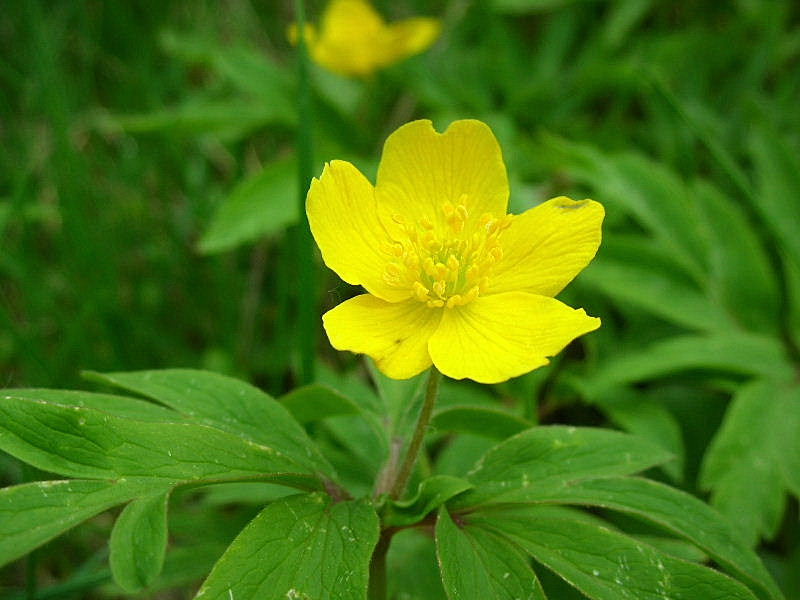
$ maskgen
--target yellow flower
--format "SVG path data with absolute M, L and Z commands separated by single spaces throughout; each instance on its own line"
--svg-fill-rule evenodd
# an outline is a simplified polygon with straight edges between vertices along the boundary
M 349 76 L 366 76 L 377 70 L 424 51 L 431 45 L 439 35 L 440 25 L 437 19 L 420 17 L 408 19 L 388 25 L 366 0 L 331 0 L 323 16 L 319 33 L 313 25 L 306 25 L 306 39 L 311 57 L 319 64 L 334 72 Z M 294 42 L 297 36 L 296 26 L 291 26 L 289 33 L 290 39 Z
M 432 365 L 451 378 L 496 383 L 545 365 L 574 338 L 598 328 L 600 321 L 553 298 L 591 261 L 599 247 L 604 208 L 592 200 L 574 201 L 564 197 L 554 198 L 519 215 L 506 214 L 509 188 L 500 148 L 488 125 L 476 120 L 455 121 L 443 134 L 436 133 L 430 121 L 420 119 L 401 127 L 386 139 L 375 187 L 349 162 L 335 160 L 326 165 L 320 178 L 313 180 L 307 198 L 307 215 L 325 263 L 347 282 L 364 287 L 368 293 L 345 301 L 322 316 L 326 332 L 334 348 L 370 355 L 384 374 L 397 379 L 410 378 Z

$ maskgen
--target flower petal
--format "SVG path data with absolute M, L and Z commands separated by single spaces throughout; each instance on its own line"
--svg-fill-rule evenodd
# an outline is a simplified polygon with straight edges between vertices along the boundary
M 335 160 L 326 165 L 320 178 L 312 181 L 307 198 L 306 209 L 312 233 L 321 251 L 325 264 L 339 275 L 345 282 L 364 286 L 370 293 L 389 301 L 398 301 L 409 297 L 411 292 L 390 287 L 383 279 L 384 269 L 388 261 L 382 250 L 391 240 L 377 216 L 373 186 L 351 163 Z
M 384 61 L 387 65 L 402 59 L 422 52 L 432 45 L 440 34 L 441 26 L 439 19 L 424 17 L 416 17 L 388 25 L 388 47 Z
M 484 212 L 499 216 L 505 214 L 509 191 L 506 171 L 499 145 L 490 128 L 478 120 L 462 120 L 453 122 L 443 134 L 436 133 L 430 120 L 417 120 L 402 126 L 389 136 L 385 143 L 377 177 L 376 194 L 381 218 L 390 233 L 397 230 L 392 218 L 395 214 L 410 223 L 426 219 L 432 223 L 441 222 L 443 203 L 462 204 L 468 209 L 469 220 L 476 224 Z
M 359 37 L 365 32 L 370 34 L 381 30 L 385 27 L 385 22 L 381 16 L 367 0 L 331 0 L 324 11 L 321 21 L 322 36 L 326 38 L 344 41 L 348 38 Z
M 428 341 L 441 320 L 443 310 L 429 308 L 423 303 L 413 300 L 397 303 L 389 303 L 367 294 L 352 298 L 337 306 L 323 315 L 323 323 L 332 346 L 337 349 L 366 354 L 373 358 L 381 372 L 394 379 L 406 379 L 418 374 L 432 365 L 428 350 Z
M 503 257 L 493 268 L 488 293 L 492 294 L 513 291 L 523 291 L 552 297 L 559 293 L 595 256 L 601 240 L 601 226 L 605 213 L 602 205 L 592 200 L 574 201 L 565 197 L 558 197 L 547 201 L 513 218 L 509 227 L 502 235 L 501 242 Z
M 455 379 L 467 378 L 483 383 L 497 383 L 522 374 L 549 363 L 548 358 L 558 353 L 572 340 L 599 327 L 601 320 L 586 315 L 583 309 L 576 310 L 552 298 L 521 292 L 513 292 L 480 297 L 466 305 L 445 310 L 441 323 L 429 341 L 429 351 L 434 364 L 443 374 Z
M 344 75 L 364 76 L 374 71 L 382 59 L 381 43 L 388 29 L 380 14 L 365 0 L 331 0 L 322 16 L 318 43 L 311 45 L 312 56 L 316 62 L 337 73 Z

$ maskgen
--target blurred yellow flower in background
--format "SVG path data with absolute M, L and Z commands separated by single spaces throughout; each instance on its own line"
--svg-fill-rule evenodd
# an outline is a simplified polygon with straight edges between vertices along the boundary
M 488 383 L 504 381 L 544 365 L 573 339 L 599 327 L 600 321 L 553 298 L 592 260 L 600 244 L 604 208 L 592 200 L 574 201 L 564 197 L 554 198 L 519 215 L 506 214 L 509 188 L 500 148 L 488 125 L 476 120 L 455 121 L 443 134 L 436 133 L 430 121 L 420 119 L 400 127 L 386 140 L 375 187 L 349 162 L 335 160 L 326 165 L 320 178 L 312 181 L 306 204 L 310 226 L 326 264 L 348 283 L 362 286 L 369 292 L 346 301 L 326 313 L 322 320 L 333 347 L 371 356 L 384 374 L 397 379 L 410 378 L 432 365 L 449 377 Z
M 388 25 L 366 0 L 331 0 L 323 15 L 319 30 L 313 25 L 306 25 L 305 38 L 312 59 L 329 70 L 347 76 L 366 76 L 382 68 L 424 51 L 433 44 L 440 32 L 440 24 L 438 19 L 423 17 L 411 18 Z M 289 32 L 290 39 L 296 44 L 298 27 L 292 25 Z

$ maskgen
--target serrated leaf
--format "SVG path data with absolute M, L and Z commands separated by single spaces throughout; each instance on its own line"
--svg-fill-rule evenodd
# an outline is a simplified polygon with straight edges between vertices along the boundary
M 266 393 L 243 381 L 208 371 L 185 369 L 167 369 L 163 370 L 108 373 L 87 373 L 89 378 L 151 398 L 196 421 L 275 449 L 301 464 L 323 473 L 330 474 L 331 468 L 321 455 L 300 425 L 291 416 L 286 409 Z
M 764 375 L 779 378 L 791 377 L 793 370 L 778 339 L 749 333 L 720 333 L 706 336 L 678 336 L 657 342 L 636 352 L 619 356 L 596 368 L 591 376 L 580 380 L 584 391 L 590 397 L 601 395 L 618 386 L 672 375 L 690 370 L 705 369 L 715 370 L 738 375 Z
M 149 587 L 159 575 L 163 567 L 167 542 L 167 507 L 170 490 L 169 489 L 137 498 L 127 505 L 117 519 L 111 533 L 109 544 L 110 552 L 109 561 L 114 579 L 121 588 L 132 593 Z
M 199 250 L 207 255 L 227 251 L 246 243 L 271 236 L 281 232 L 298 219 L 296 161 L 293 157 L 276 161 L 267 165 L 259 172 L 249 176 L 239 183 L 222 202 L 215 213 L 199 243 Z
M 430 513 L 449 500 L 472 487 L 471 483 L 461 478 L 445 475 L 435 475 L 420 482 L 416 493 L 412 498 L 402 501 L 389 501 L 382 519 L 383 526 L 396 526 L 401 527 L 411 525 L 420 521 Z
M 366 600 L 370 557 L 379 536 L 378 516 L 366 501 L 333 503 L 325 494 L 295 496 L 275 502 L 267 507 L 240 533 L 217 563 L 196 596 L 208 600 L 272 600 L 327 598 L 331 600 Z
M 467 527 L 477 526 L 501 533 L 520 546 L 534 558 L 593 600 L 618 600 L 622 598 L 634 598 L 640 600 L 752 600 L 756 598 L 745 586 L 717 571 L 667 555 L 644 543 L 628 536 L 582 520 L 556 516 L 551 513 L 539 514 L 535 508 L 526 507 L 471 514 L 466 519 Z
M 800 388 L 795 384 L 766 380 L 749 383 L 737 392 L 729 408 L 722 426 L 712 442 L 704 458 L 701 475 L 701 484 L 712 491 L 712 502 L 735 526 L 746 541 L 754 545 L 760 537 L 771 538 L 778 529 L 784 510 L 786 485 L 798 491 L 797 468 L 800 464 L 800 451 L 797 440 L 800 429 Z
M 626 513 L 651 522 L 678 536 L 682 537 L 706 552 L 719 564 L 762 592 L 764 598 L 781 599 L 782 595 L 758 557 L 741 540 L 737 532 L 722 516 L 700 500 L 686 493 L 657 482 L 635 477 L 609 477 L 572 482 L 559 486 L 541 486 L 526 488 L 524 499 L 518 496 L 515 501 L 575 504 L 602 507 Z
M 461 406 L 453 406 L 437 411 L 432 420 L 432 426 L 436 429 L 461 433 L 468 433 L 502 440 L 531 427 L 533 424 L 522 418 L 501 409 L 493 407 Z
M 547 600 L 543 590 L 525 555 L 505 538 L 481 527 L 466 527 L 457 525 L 443 506 L 439 513 L 435 530 L 437 553 L 443 584 L 450 600 L 504 600 L 508 599 Z
M 296 388 L 280 398 L 279 401 L 299 423 L 305 424 L 334 416 L 359 414 L 361 410 L 357 404 L 346 396 L 327 386 L 319 384 L 312 384 Z
M 475 469 L 468 474 L 468 480 L 476 486 L 453 503 L 459 507 L 490 503 L 514 502 L 517 497 L 524 498 L 529 488 L 557 484 L 593 477 L 634 474 L 672 459 L 672 455 L 660 447 L 638 437 L 619 432 L 602 429 L 553 426 L 529 429 L 495 446 L 480 459 Z
M 226 480 L 241 478 L 274 479 L 308 489 L 320 489 L 321 483 L 309 467 L 272 448 L 208 426 L 189 423 L 154 423 L 122 418 L 96 409 L 5 395 L 0 398 L 0 449 L 40 469 L 69 476 L 105 479 L 134 478 L 150 478 L 173 481 Z
M 0 565 L 7 564 L 84 521 L 112 507 L 126 502 L 146 492 L 154 486 L 151 482 L 141 481 L 114 482 L 83 480 L 60 480 L 29 483 L 0 489 Z

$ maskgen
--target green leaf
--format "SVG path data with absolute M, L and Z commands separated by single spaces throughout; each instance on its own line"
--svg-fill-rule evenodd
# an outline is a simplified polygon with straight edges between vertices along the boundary
M 424 390 L 429 376 L 427 371 L 410 379 L 400 380 L 390 378 L 381 372 L 375 365 L 373 360 L 369 359 L 366 364 L 377 389 L 379 398 L 382 404 L 382 413 L 388 420 L 388 427 L 391 437 L 410 438 L 413 433 L 421 407 L 424 401 Z
M 149 585 L 148 592 L 153 595 L 155 591 L 173 589 L 180 586 L 190 586 L 194 588 L 199 580 L 207 575 L 216 561 L 224 552 L 227 545 L 216 541 L 203 541 L 199 543 L 184 547 L 170 547 L 165 559 L 161 572 L 154 582 Z M 121 592 L 116 589 L 109 589 L 106 596 L 113 597 Z
M 481 527 L 461 526 L 456 524 L 443 506 L 439 512 L 435 531 L 437 551 L 443 584 L 450 600 L 493 599 L 506 599 L 547 600 L 543 590 L 525 555 L 505 538 Z
M 617 386 L 663 377 L 697 369 L 716 370 L 737 375 L 765 375 L 780 378 L 791 377 L 793 370 L 778 339 L 749 333 L 721 333 L 705 336 L 678 336 L 657 342 L 643 349 L 613 359 L 595 369 L 592 376 L 580 380 L 584 391 L 591 398 L 607 393 Z
M 517 497 L 515 501 L 564 503 L 602 507 L 630 514 L 639 518 L 653 523 L 685 539 L 706 552 L 719 564 L 763 593 L 766 598 L 780 599 L 781 594 L 757 555 L 742 542 L 737 531 L 722 516 L 707 505 L 693 496 L 660 483 L 636 477 L 610 477 L 571 482 L 560 486 L 527 487 L 525 498 Z
M 480 459 L 475 469 L 469 473 L 468 480 L 476 486 L 453 503 L 460 507 L 489 503 L 515 502 L 517 498 L 525 498 L 528 489 L 594 477 L 632 474 L 663 463 L 671 459 L 672 455 L 663 449 L 636 436 L 603 429 L 548 426 L 529 429 L 495 446 Z
M 210 100 L 202 98 L 192 98 L 179 105 L 148 113 L 112 116 L 104 115 L 96 118 L 96 126 L 105 131 L 124 131 L 137 134 L 167 131 L 189 136 L 214 134 L 228 140 L 234 140 L 244 137 L 259 128 L 271 123 L 291 123 L 286 115 L 281 114 L 258 102 L 238 99 L 222 100 Z
M 428 533 L 416 528 L 405 528 L 393 535 L 387 557 L 387 573 L 391 574 L 388 579 L 388 597 L 393 599 L 420 600 L 446 600 L 447 596 L 443 589 L 437 561 L 434 541 Z
M 243 381 L 208 371 L 185 369 L 166 369 L 166 370 L 108 373 L 87 373 L 88 378 L 149 397 L 199 422 L 221 430 L 241 436 L 257 444 L 271 447 L 312 470 L 330 474 L 331 468 L 321 455 L 300 425 L 291 416 L 285 408 L 267 394 Z
M 280 398 L 279 401 L 299 423 L 306 424 L 333 416 L 358 414 L 362 411 L 357 404 L 346 396 L 327 386 L 319 384 L 312 384 L 296 388 Z
M 379 534 L 378 516 L 366 501 L 333 503 L 323 494 L 295 496 L 275 502 L 267 507 L 240 533 L 217 563 L 196 596 L 205 600 L 271 600 L 328 598 L 332 600 L 366 600 L 369 562 Z
M 729 408 L 722 426 L 712 442 L 704 458 L 701 476 L 701 484 L 712 491 L 712 502 L 736 527 L 747 542 L 755 544 L 760 537 L 772 538 L 777 531 L 784 512 L 786 487 L 790 487 L 797 493 L 800 489 L 797 472 L 800 465 L 800 445 L 797 440 L 800 429 L 800 389 L 797 385 L 769 380 L 751 382 L 737 392 Z
M 240 478 L 272 479 L 309 489 L 319 489 L 321 484 L 309 467 L 275 449 L 208 426 L 188 423 L 152 423 L 123 418 L 96 409 L 5 395 L 0 398 L 0 449 L 40 469 L 69 476 L 108 479 L 135 477 L 177 481 L 228 480 Z
M 5 390 L 6 394 L 16 398 L 37 401 L 51 402 L 56 404 L 94 409 L 120 417 L 141 421 L 159 423 L 176 422 L 186 422 L 187 418 L 174 411 L 149 401 L 131 397 L 80 391 L 33 388 L 27 389 L 11 389 Z
M 432 426 L 436 429 L 461 433 L 469 433 L 502 440 L 531 427 L 533 424 L 522 418 L 501 409 L 493 407 L 461 406 L 456 406 L 439 410 L 432 419 Z
M 707 244 L 702 235 L 698 217 L 686 185 L 676 174 L 664 166 L 638 154 L 623 154 L 611 155 L 591 146 L 581 146 L 556 139 L 548 139 L 548 143 L 558 152 L 563 154 L 575 176 L 593 188 L 593 197 L 607 205 L 612 210 L 623 210 L 632 216 L 655 237 L 662 247 L 668 249 L 673 257 L 699 279 L 705 271 L 703 261 L 707 253 Z
M 699 183 L 694 186 L 693 196 L 702 216 L 707 237 L 710 241 L 710 256 L 711 284 L 726 308 L 748 329 L 769 332 L 777 331 L 779 324 L 780 301 L 776 275 L 754 228 L 741 208 L 710 184 Z M 671 301 L 678 295 L 671 294 Z
M 445 475 L 435 475 L 424 480 L 419 484 L 417 492 L 412 498 L 402 501 L 389 501 L 382 519 L 383 526 L 396 526 L 401 527 L 411 525 L 420 521 L 430 513 L 449 500 L 461 493 L 473 487 L 471 483 L 461 478 Z
M 584 3 L 589 0 L 492 0 L 491 5 L 494 10 L 502 13 L 521 14 L 530 13 L 547 12 L 563 8 L 570 5 L 578 3 Z
M 696 546 L 687 542 L 674 538 L 657 535 L 641 534 L 631 535 L 635 539 L 643 542 L 655 548 L 659 551 L 690 562 L 700 563 L 704 563 L 708 562 L 709 558 L 708 554 L 704 552 Z
M 228 81 L 239 90 L 257 98 L 259 102 L 269 107 L 271 111 L 289 121 L 295 118 L 293 89 L 294 85 L 290 72 L 273 60 L 264 51 L 242 45 L 223 44 L 216 40 L 192 35 L 179 34 L 173 31 L 167 31 L 161 38 L 161 43 L 167 52 L 187 62 L 205 64 L 212 68 L 217 74 Z
M 797 234 L 797 223 L 800 223 L 800 203 L 797 199 L 800 195 L 800 161 L 797 157 L 797 153 L 778 133 L 762 128 L 754 133 L 750 140 L 750 147 L 755 164 L 757 190 L 753 195 L 753 199 L 764 220 L 772 230 L 782 247 L 793 259 L 795 264 L 800 266 L 800 238 Z
M 171 490 L 167 489 L 132 501 L 122 512 L 116 521 L 109 542 L 110 552 L 109 561 L 115 581 L 127 592 L 135 592 L 149 587 L 159 575 L 163 567 L 167 542 L 167 508 L 169 495 Z
M 651 546 L 610 529 L 577 519 L 555 516 L 551 513 L 539 514 L 535 508 L 527 507 L 471 514 L 466 520 L 467 527 L 478 526 L 501 533 L 520 546 L 534 558 L 593 600 L 618 600 L 622 598 L 634 598 L 642 600 L 753 600 L 757 598 L 743 585 L 714 570 L 661 553 Z
M 677 419 L 662 403 L 631 389 L 622 388 L 613 390 L 606 394 L 592 400 L 616 425 L 629 432 L 655 442 L 674 455 L 675 459 L 661 466 L 674 481 L 682 481 L 685 451 L 680 424 Z
M 126 502 L 146 492 L 153 487 L 153 483 L 142 481 L 111 482 L 83 480 L 61 480 L 36 482 L 0 489 L 0 565 L 7 564 L 82 522 L 112 507 Z
M 278 234 L 298 219 L 298 213 L 296 200 L 297 192 L 296 160 L 292 157 L 274 162 L 266 166 L 260 172 L 243 179 L 221 203 L 199 243 L 199 250 L 207 255 L 227 251 L 246 243 Z
M 659 249 L 656 243 L 641 236 L 617 236 L 604 242 L 595 261 L 581 275 L 581 281 L 614 300 L 623 309 L 629 305 L 681 326 L 700 331 L 727 330 L 731 325 L 731 319 L 711 302 L 685 271 L 676 267 L 674 259 L 669 253 Z

